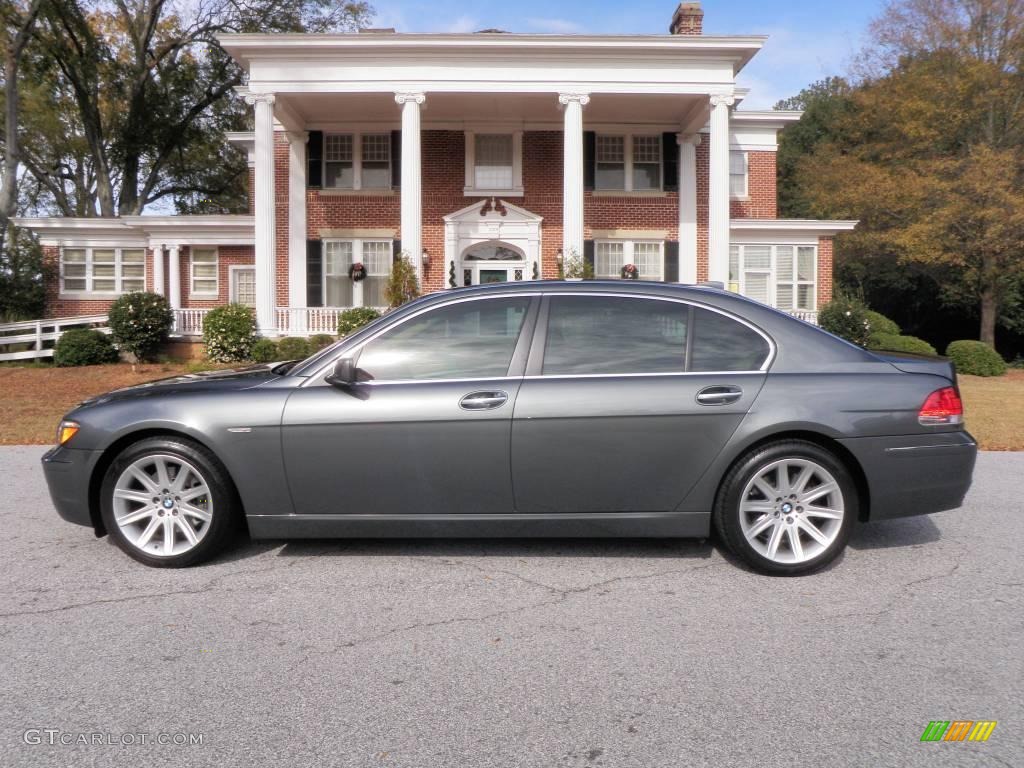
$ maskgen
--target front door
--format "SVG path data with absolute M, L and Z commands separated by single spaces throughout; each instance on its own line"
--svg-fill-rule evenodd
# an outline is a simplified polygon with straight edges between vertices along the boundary
M 508 243 L 496 241 L 489 241 L 474 245 L 466 249 L 461 260 L 464 286 L 478 285 L 505 282 L 521 281 L 527 278 L 526 257 L 520 250 Z
M 453 301 L 399 321 L 351 353 L 358 367 L 358 383 L 342 389 L 314 380 L 289 396 L 283 416 L 283 448 L 290 489 L 297 514 L 507 514 L 515 509 L 509 467 L 511 422 L 538 299 L 524 294 Z
M 479 272 L 479 283 L 484 284 L 499 283 L 508 281 L 508 269 L 481 269 Z
M 760 369 L 771 349 L 765 338 L 749 327 L 717 313 L 677 301 L 575 294 L 546 297 L 535 344 L 544 354 L 533 353 L 517 400 L 512 429 L 512 471 L 518 513 L 668 512 L 676 508 L 730 438 L 760 391 L 765 375 Z

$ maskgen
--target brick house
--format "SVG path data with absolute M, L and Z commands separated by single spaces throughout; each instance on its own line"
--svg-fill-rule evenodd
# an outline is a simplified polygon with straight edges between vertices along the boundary
M 700 3 L 683 3 L 675 10 L 668 35 L 400 34 L 384 29 L 337 35 L 224 35 L 221 44 L 249 73 L 244 99 L 255 109 L 255 131 L 227 137 L 249 154 L 251 200 L 250 215 L 21 219 L 18 224 L 35 230 L 55 268 L 47 291 L 48 317 L 102 313 L 117 294 L 143 288 L 167 295 L 175 311 L 178 334 L 199 333 L 205 311 L 228 300 L 252 304 L 264 335 L 332 332 L 342 308 L 383 305 L 383 285 L 394 258 L 410 258 L 426 292 L 486 282 L 555 278 L 564 260 L 582 256 L 598 277 L 618 278 L 625 264 L 634 264 L 643 279 L 690 282 L 710 280 L 813 321 L 832 291 L 832 237 L 856 222 L 778 219 L 776 201 L 776 135 L 800 113 L 739 109 L 746 94 L 735 78 L 762 46 L 763 36 L 703 36 Z M 364 265 L 367 278 L 354 282 L 349 275 L 353 263 Z

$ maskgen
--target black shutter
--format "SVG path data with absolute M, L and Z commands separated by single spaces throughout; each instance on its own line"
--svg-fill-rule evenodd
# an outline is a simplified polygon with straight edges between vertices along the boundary
M 393 242 L 393 263 L 397 263 L 401 256 L 402 249 L 401 244 L 401 240 L 395 239 Z
M 321 188 L 323 181 L 323 133 L 320 131 L 310 131 L 307 144 L 307 186 L 310 188 Z
M 679 278 L 679 241 L 664 241 L 664 282 L 678 282 Z
M 391 180 L 392 188 L 399 188 L 401 185 L 401 130 L 395 130 L 391 132 Z
M 679 175 L 678 166 L 678 158 L 679 150 L 676 133 L 662 133 L 662 140 L 663 168 L 663 190 L 669 192 L 674 192 L 678 191 L 678 179 Z
M 594 277 L 595 259 L 595 241 L 591 239 L 592 240 L 584 240 L 583 245 L 583 255 L 585 267 L 585 276 Z M 585 266 L 590 266 L 588 271 Z
M 312 307 L 319 307 L 323 306 L 322 276 L 323 272 L 322 242 L 318 240 L 308 240 L 306 251 L 307 281 L 307 306 Z
M 584 131 L 583 135 L 584 157 L 583 180 L 584 190 L 595 190 L 596 160 L 596 133 L 592 131 Z

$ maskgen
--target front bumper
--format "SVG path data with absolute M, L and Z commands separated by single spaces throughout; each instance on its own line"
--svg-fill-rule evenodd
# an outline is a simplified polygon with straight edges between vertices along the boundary
M 853 438 L 839 440 L 857 459 L 866 477 L 870 499 L 869 520 L 878 520 L 932 513 L 959 507 L 970 487 L 977 454 L 976 441 L 965 431 L 906 436 Z
M 89 495 L 89 482 L 102 451 L 76 450 L 58 446 L 51 449 L 42 458 L 42 466 L 52 501 L 60 517 L 69 522 L 95 528 L 100 535 L 100 529 L 96 528 L 90 514 Z

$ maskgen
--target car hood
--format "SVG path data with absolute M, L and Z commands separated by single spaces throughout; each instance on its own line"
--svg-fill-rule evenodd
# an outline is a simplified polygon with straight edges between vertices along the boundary
M 217 391 L 235 391 L 252 388 L 279 378 L 283 374 L 274 372 L 284 363 L 278 363 L 252 365 L 240 368 L 179 375 L 118 389 L 84 401 L 79 406 L 83 407 L 123 399 L 169 395 L 181 393 L 193 393 Z

